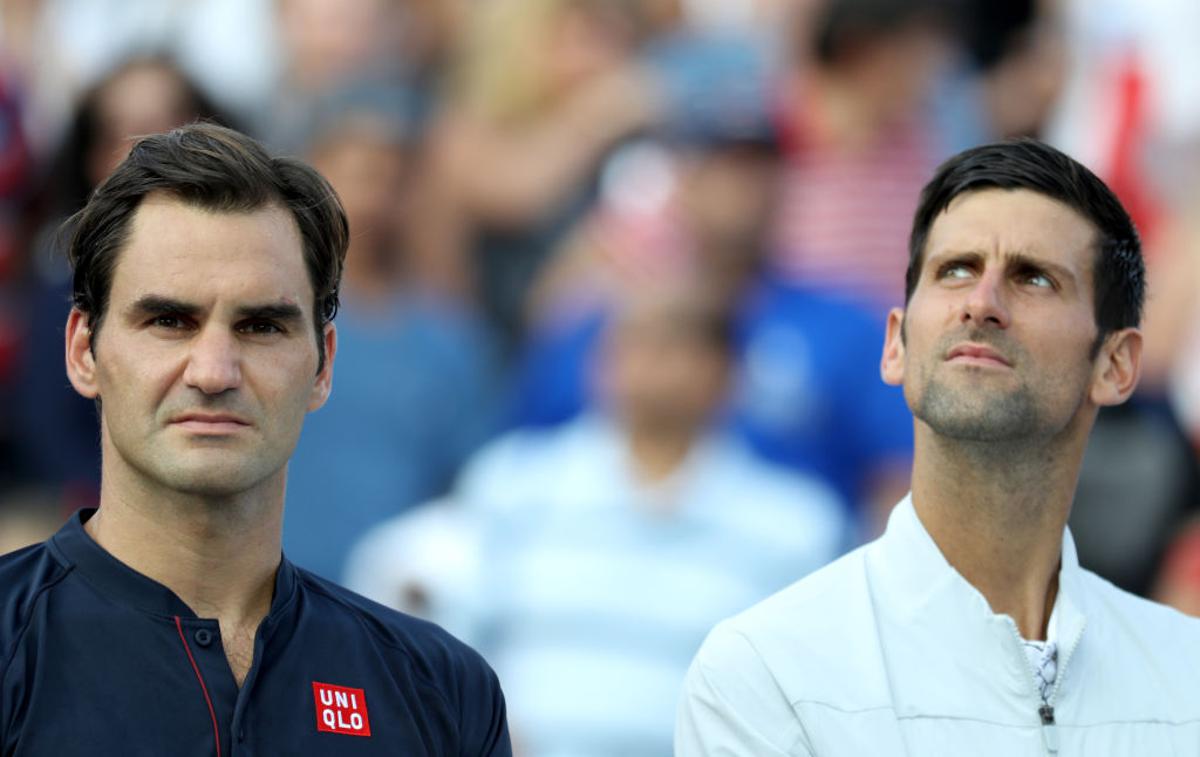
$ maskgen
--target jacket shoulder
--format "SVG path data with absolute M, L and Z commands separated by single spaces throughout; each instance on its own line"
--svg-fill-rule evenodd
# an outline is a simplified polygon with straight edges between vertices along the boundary
M 457 736 L 463 754 L 510 755 L 505 701 L 497 676 L 480 654 L 437 625 L 391 609 L 297 567 L 297 579 L 309 602 L 317 606 L 312 616 L 320 618 L 320 622 L 342 626 L 336 631 L 353 630 L 337 634 L 343 638 L 352 637 L 361 628 L 360 638 L 388 653 L 382 657 L 393 660 L 419 681 L 426 695 L 440 699 L 458 717 Z
M 851 551 L 726 621 L 725 625 L 751 638 L 761 639 L 765 644 L 786 639 L 790 645 L 800 641 L 812 644 L 821 642 L 833 636 L 844 636 L 843 625 L 856 610 L 855 604 L 869 592 L 865 564 L 867 545 Z
M 57 559 L 46 543 L 42 543 L 0 556 L 0 674 L 5 669 L 16 643 L 27 628 L 37 603 L 46 593 L 69 573 L 69 569 Z
M 1193 642 L 1185 652 L 1200 661 L 1200 618 L 1189 616 L 1171 607 L 1131 593 L 1114 585 L 1100 576 L 1085 569 L 1081 569 L 1082 579 L 1087 587 L 1087 601 L 1105 614 L 1107 627 L 1124 634 L 1129 634 L 1152 644 L 1168 644 L 1173 645 L 1188 641 Z
M 449 672 L 468 679 L 486 678 L 492 670 L 476 651 L 437 625 L 382 605 L 303 569 L 297 568 L 298 580 L 310 595 L 311 601 L 327 605 L 320 614 L 327 622 L 352 624 L 363 629 L 373 642 L 400 652 L 425 673 L 440 680 Z
M 1174 609 L 1127 592 L 1089 571 L 1082 570 L 1082 577 L 1086 590 L 1088 624 L 1083 638 L 1108 660 L 1106 668 L 1113 671 L 1130 666 L 1122 686 L 1126 689 L 1141 680 L 1149 687 L 1145 693 L 1156 700 L 1194 703 L 1190 717 L 1200 718 L 1200 702 L 1194 695 L 1195 680 L 1200 679 L 1200 619 L 1186 615 Z M 1162 696 L 1174 691 L 1180 696 Z
M 720 623 L 706 640 L 702 658 L 710 669 L 746 665 L 745 655 L 752 655 L 790 704 L 817 702 L 847 710 L 886 706 L 889 701 L 882 650 L 874 630 L 878 626 L 865 559 L 872 545 L 865 545 L 845 555 L 740 614 Z

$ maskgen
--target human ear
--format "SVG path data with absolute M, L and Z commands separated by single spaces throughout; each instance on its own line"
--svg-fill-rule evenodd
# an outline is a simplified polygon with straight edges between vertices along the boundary
M 323 406 L 331 393 L 333 370 L 337 347 L 337 337 L 336 328 L 333 323 L 326 323 L 323 328 L 322 338 L 324 342 L 325 354 L 325 360 L 321 371 L 317 373 L 307 408 L 309 412 L 317 410 Z
M 89 315 L 77 308 L 72 308 L 68 317 L 65 335 L 65 361 L 68 378 L 76 391 L 85 398 L 94 399 L 100 396 L 96 378 L 96 362 L 93 347 L 93 332 L 91 328 Z
M 1127 328 L 1108 335 L 1101 347 L 1095 361 L 1090 397 L 1097 406 L 1105 406 L 1121 404 L 1132 394 L 1136 387 L 1140 375 L 1143 340 L 1140 330 L 1133 328 Z
M 905 355 L 904 332 L 904 318 L 905 314 L 903 308 L 892 308 L 888 314 L 885 338 L 880 366 L 881 376 L 884 382 L 890 385 L 899 386 L 903 384 Z

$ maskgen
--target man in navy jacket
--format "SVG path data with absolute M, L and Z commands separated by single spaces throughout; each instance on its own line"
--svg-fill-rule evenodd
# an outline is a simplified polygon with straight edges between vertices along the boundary
M 0 756 L 13 755 L 502 755 L 510 754 L 503 697 L 494 674 L 478 655 L 436 627 L 383 608 L 295 567 L 281 556 L 280 539 L 287 465 L 306 413 L 322 406 L 330 391 L 337 338 L 332 322 L 349 229 L 339 201 L 323 178 L 298 161 L 271 157 L 253 140 L 214 125 L 197 125 L 142 139 L 74 220 L 69 253 L 75 269 L 73 303 L 66 329 L 66 371 L 75 390 L 96 401 L 101 420 L 102 474 L 100 509 L 81 512 L 45 544 L 0 558 Z M 330 519 L 353 503 L 328 502 Z

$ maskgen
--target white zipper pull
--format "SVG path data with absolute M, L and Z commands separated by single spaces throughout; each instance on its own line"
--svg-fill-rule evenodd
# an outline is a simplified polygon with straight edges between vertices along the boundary
M 1045 704 L 1039 708 L 1039 715 L 1041 719 L 1043 740 L 1047 750 L 1053 754 L 1057 754 L 1059 747 L 1058 736 L 1053 707 L 1047 704 Z

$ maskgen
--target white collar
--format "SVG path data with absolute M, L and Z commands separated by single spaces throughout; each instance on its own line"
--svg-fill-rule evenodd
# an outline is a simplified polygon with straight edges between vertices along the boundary
M 994 718 L 1009 717 L 1022 724 L 1036 715 L 1035 695 L 1030 678 L 1026 656 L 1013 618 L 993 612 L 982 594 L 949 564 L 917 516 L 909 494 L 894 508 L 884 535 L 867 549 L 866 559 L 877 610 L 888 619 L 881 630 L 891 648 L 904 651 L 903 667 L 920 666 L 922 674 L 894 676 L 893 683 L 898 710 L 907 708 L 911 714 L 938 714 L 978 718 L 981 708 L 991 711 Z M 1060 674 L 1083 631 L 1086 622 L 1081 603 L 1084 597 L 1077 554 L 1070 532 L 1064 529 L 1058 594 L 1053 615 L 1060 646 Z M 962 697 L 964 687 L 972 692 L 972 697 Z

